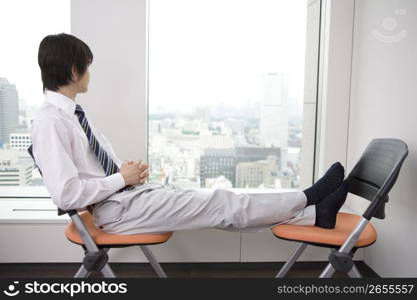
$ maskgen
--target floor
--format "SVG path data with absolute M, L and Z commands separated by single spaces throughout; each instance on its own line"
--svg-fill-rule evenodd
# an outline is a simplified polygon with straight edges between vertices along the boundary
M 160 263 L 168 277 L 185 278 L 258 278 L 274 278 L 283 263 L 272 262 L 228 263 L 213 263 Z M 71 263 L 0 263 L 0 278 L 23 278 L 72 277 L 78 269 L 81 264 Z M 146 278 L 157 277 L 149 264 L 141 263 L 111 263 L 110 265 L 117 277 L 127 278 L 140 277 Z M 286 277 L 298 277 L 311 278 L 318 277 L 321 272 L 326 267 L 326 262 L 297 262 L 289 272 Z M 355 263 L 363 277 L 380 277 L 373 270 L 362 261 L 359 261 Z M 98 278 L 102 277 L 100 273 L 95 272 L 89 277 Z M 343 274 L 336 273 L 334 277 L 348 277 Z

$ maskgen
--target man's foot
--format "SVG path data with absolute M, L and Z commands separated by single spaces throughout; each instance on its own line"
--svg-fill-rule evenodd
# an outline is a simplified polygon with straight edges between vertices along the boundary
M 340 186 L 337 190 L 332 193 L 316 205 L 316 213 L 315 226 L 330 229 L 334 229 L 336 222 L 336 217 L 338 212 L 347 198 L 348 190 L 348 182 L 346 179 Z
M 320 202 L 320 201 L 324 199 L 339 187 L 342 182 L 344 178 L 344 167 L 338 162 L 334 163 L 320 179 L 310 187 L 303 191 L 307 198 L 307 202 L 306 206 L 316 204 Z

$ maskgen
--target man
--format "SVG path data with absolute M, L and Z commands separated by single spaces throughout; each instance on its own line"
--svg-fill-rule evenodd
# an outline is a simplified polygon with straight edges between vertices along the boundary
M 107 138 L 94 127 L 80 105 L 76 103 L 76 94 L 87 92 L 89 80 L 89 66 L 92 62 L 93 55 L 89 47 L 82 41 L 74 36 L 63 33 L 44 37 L 39 46 L 38 61 L 41 71 L 45 101 L 33 121 L 32 132 L 33 152 L 35 161 L 42 173 L 43 179 L 54 203 L 63 210 L 88 208 L 93 215 L 95 224 L 107 232 L 120 234 L 155 233 L 179 230 L 214 228 L 236 231 L 260 231 L 282 223 L 330 228 L 335 226 L 336 214 L 345 201 L 347 194 L 347 182 L 344 178 L 344 167 L 339 163 L 333 164 L 323 177 L 312 186 L 304 191 L 265 193 L 237 193 L 224 189 L 211 190 L 203 189 L 183 189 L 173 185 L 165 185 L 153 182 L 145 183 L 147 176 L 147 165 L 136 161 L 121 161 L 117 156 Z

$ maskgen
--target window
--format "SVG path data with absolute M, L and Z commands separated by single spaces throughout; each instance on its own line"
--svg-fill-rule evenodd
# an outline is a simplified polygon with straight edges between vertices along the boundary
M 150 180 L 168 182 L 187 188 L 233 187 L 238 188 L 299 188 L 301 177 L 308 177 L 306 182 L 311 181 L 314 156 L 308 155 L 302 161 L 301 152 L 314 152 L 314 133 L 308 132 L 315 129 L 315 114 L 316 92 L 308 89 L 318 81 L 313 65 L 317 66 L 319 37 L 319 25 L 320 1 L 294 0 L 150 0 L 149 24 L 149 148 Z M 313 112 L 314 118 L 303 118 L 303 111 Z
M 149 74 L 148 162 L 150 166 L 150 181 L 170 182 L 185 187 L 277 187 L 300 187 L 304 178 L 311 182 L 314 156 L 305 154 L 314 153 L 315 117 L 320 14 L 320 0 L 149 0 L 149 49 L 148 54 Z M 4 0 L 1 8 L 9 12 L 0 18 L 0 30 L 3 46 L 0 50 L 1 79 L 0 84 L 0 173 L 0 179 L 19 178 L 13 187 L 0 187 L 0 196 L 48 195 L 43 186 L 42 179 L 24 149 L 30 144 L 30 120 L 44 99 L 37 57 L 38 44 L 44 36 L 51 33 L 70 32 L 70 0 Z M 105 57 L 113 55 L 112 51 L 107 52 L 98 48 L 109 38 L 100 36 L 101 28 L 88 27 L 90 20 L 82 13 L 87 10 L 91 16 L 97 11 L 98 2 L 87 4 L 75 2 L 74 31 L 82 36 L 97 38 L 97 47 L 92 51 Z M 107 62 L 123 76 L 130 73 L 125 71 L 125 66 L 108 58 Z M 112 32 L 114 26 L 129 32 L 130 28 L 116 24 L 107 29 L 116 40 L 119 35 L 118 29 Z M 31 168 L 30 181 L 23 177 L 27 168 Z M 138 31 L 145 32 L 141 29 L 132 29 L 129 39 Z M 96 73 L 95 80 L 107 82 Z M 146 47 L 140 43 L 135 52 Z M 109 69 L 108 78 L 115 70 Z
M 70 0 L 42 0 L 38 1 L 26 0 L 2 0 L 1 5 L 2 15 L 0 19 L 0 29 L 2 44 L 0 51 L 0 64 L 1 68 L 0 83 L 0 196 L 43 196 L 47 195 L 42 179 L 33 162 L 26 150 L 31 143 L 30 136 L 30 125 L 35 113 L 44 101 L 40 72 L 37 61 L 37 54 L 40 41 L 47 35 L 62 32 L 70 32 Z

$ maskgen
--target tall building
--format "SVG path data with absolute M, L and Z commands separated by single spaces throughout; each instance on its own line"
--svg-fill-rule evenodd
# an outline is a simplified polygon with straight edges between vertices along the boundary
M 281 168 L 285 167 L 286 163 L 286 151 L 288 144 L 288 129 L 289 125 L 288 108 L 288 81 L 286 75 L 278 72 L 271 72 L 263 75 L 263 95 L 261 101 L 260 124 L 260 145 L 266 147 L 277 147 L 282 149 L 281 160 Z
M 278 177 L 277 167 L 276 156 L 270 155 L 266 160 L 262 160 L 251 162 L 241 162 L 237 164 L 236 169 L 236 187 L 241 188 L 259 188 L 257 187 L 275 188 L 275 182 Z
M 235 174 L 236 156 L 234 148 L 227 148 L 223 149 L 217 148 L 209 148 L 204 150 L 204 154 L 200 157 L 200 175 L 201 187 L 206 187 L 206 180 L 209 178 L 216 178 L 223 175 L 226 178 L 235 186 Z
M 280 148 L 272 147 L 247 146 L 242 146 L 240 147 L 236 147 L 236 157 L 237 163 L 244 162 L 252 162 L 261 160 L 265 160 L 268 156 L 272 155 L 276 157 L 277 158 L 276 162 L 278 167 L 280 167 L 281 163 L 280 162 L 282 158 L 281 156 L 282 152 Z
M 16 88 L 14 84 L 10 84 L 6 78 L 0 78 L 0 147 L 9 142 L 9 136 L 19 125 L 19 117 L 18 98 L 18 94 Z
M 10 134 L 10 149 L 24 150 L 28 150 L 26 149 L 29 148 L 32 143 L 31 140 L 31 134 L 27 132 L 14 132 Z

